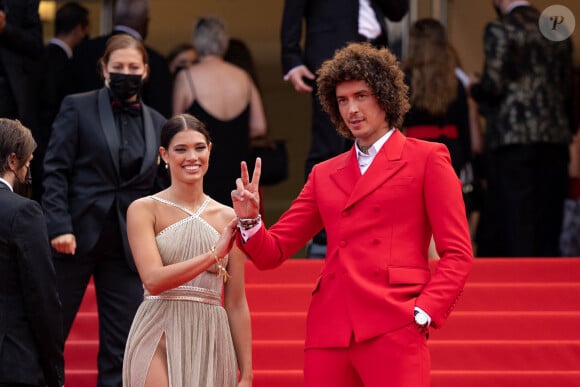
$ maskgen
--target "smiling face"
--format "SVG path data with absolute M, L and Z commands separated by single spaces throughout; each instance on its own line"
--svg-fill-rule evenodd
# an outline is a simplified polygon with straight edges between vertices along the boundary
M 162 158 L 169 167 L 172 181 L 178 181 L 193 182 L 197 180 L 201 180 L 207 171 L 209 164 L 209 160 L 211 144 L 208 144 L 207 139 L 202 133 L 192 129 L 187 129 L 177 132 L 170 142 L 167 148 L 161 147 L 160 150 Z
M 386 119 L 385 111 L 381 107 L 373 94 L 371 89 L 364 81 L 358 80 L 340 82 L 336 87 L 336 96 L 339 109 L 342 118 L 354 137 L 358 140 L 360 145 L 370 146 L 381 137 L 390 129 Z

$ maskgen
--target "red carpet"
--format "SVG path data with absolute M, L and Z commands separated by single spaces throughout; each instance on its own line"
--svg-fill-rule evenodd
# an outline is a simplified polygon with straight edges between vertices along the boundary
M 580 258 L 574 259 L 477 259 L 463 296 L 455 311 L 441 331 L 432 331 L 430 342 L 432 358 L 432 387 L 580 387 Z M 252 314 L 253 336 L 254 387 L 298 387 L 302 385 L 302 365 L 305 316 L 313 284 L 322 266 L 322 260 L 294 260 L 287 262 L 275 270 L 260 272 L 249 262 L 246 269 L 247 296 Z M 67 387 L 94 387 L 96 379 L 96 359 L 98 339 L 96 309 L 93 292 L 91 288 L 86 296 L 66 346 Z

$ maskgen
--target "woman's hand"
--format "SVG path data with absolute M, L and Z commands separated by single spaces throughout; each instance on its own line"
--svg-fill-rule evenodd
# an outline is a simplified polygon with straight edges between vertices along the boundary
M 58 253 L 65 254 L 69 254 L 74 255 L 76 250 L 76 239 L 73 233 L 65 234 L 56 237 L 51 240 L 51 245 Z
M 250 382 L 252 381 L 242 380 L 238 383 L 238 387 L 252 387 L 252 382 Z
M 237 219 L 233 218 L 229 223 L 223 230 L 215 246 L 215 253 L 218 258 L 222 258 L 229 253 L 233 245 L 234 241 L 234 236 L 237 229 Z
M 235 180 L 237 189 L 232 191 L 231 198 L 232 196 L 233 208 L 238 218 L 256 218 L 259 214 L 260 203 L 259 192 L 259 183 L 261 172 L 261 158 L 256 158 L 255 166 L 252 178 L 250 182 L 248 168 L 246 162 L 242 161 L 241 166 L 241 177 Z

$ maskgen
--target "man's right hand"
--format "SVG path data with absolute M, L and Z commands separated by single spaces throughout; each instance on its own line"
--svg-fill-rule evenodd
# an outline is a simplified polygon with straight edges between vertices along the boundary
M 256 158 L 254 171 L 253 172 L 252 180 L 250 182 L 248 168 L 245 161 L 241 161 L 241 177 L 236 179 L 236 189 L 232 191 L 231 196 L 234 210 L 238 218 L 246 219 L 258 217 L 260 205 L 259 190 L 259 183 L 261 171 L 261 158 Z
M 305 65 L 300 65 L 300 66 L 293 68 L 288 74 L 287 78 L 293 85 L 296 91 L 306 93 L 312 92 L 313 88 L 304 82 L 304 78 L 314 80 L 315 76 Z
M 74 255 L 76 250 L 76 239 L 73 233 L 65 234 L 56 237 L 51 240 L 51 246 L 58 252 L 62 254 L 69 254 Z

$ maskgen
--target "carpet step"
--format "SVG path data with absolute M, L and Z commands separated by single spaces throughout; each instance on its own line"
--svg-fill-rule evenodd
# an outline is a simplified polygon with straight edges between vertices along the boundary
M 509 370 L 526 371 L 532 370 L 539 371 L 580 371 L 580 341 L 568 340 L 457 340 L 433 340 L 429 345 L 431 353 L 433 370 L 486 370 L 505 371 Z
M 469 283 L 478 282 L 580 282 L 580 259 L 562 258 L 512 258 L 508 259 L 496 258 L 488 258 L 482 259 L 476 258 L 475 263 L 469 277 Z M 318 259 L 289 259 L 279 267 L 271 270 L 258 270 L 250 260 L 246 265 L 246 283 L 271 283 L 276 284 L 287 283 L 290 278 L 295 283 L 313 283 L 321 272 L 324 264 L 324 260 Z M 431 261 L 432 270 L 436 267 L 437 261 Z
M 468 280 L 470 283 L 479 282 L 580 282 L 580 259 L 566 258 L 490 258 L 482 259 L 476 258 Z
M 490 386 L 511 387 L 580 387 L 580 286 L 580 259 L 551 258 L 547 259 L 525 258 L 503 259 L 476 259 L 463 296 L 454 312 L 441 330 L 432 330 L 429 344 L 432 357 L 432 387 L 486 387 Z M 314 285 L 323 267 L 324 260 L 291 259 L 275 270 L 260 271 L 250 261 L 246 265 L 246 286 L 252 321 L 253 341 L 254 387 L 299 387 L 303 385 L 302 369 L 306 314 Z M 91 281 L 65 347 L 67 386 L 89 387 L 96 385 L 96 361 L 98 349 L 98 319 L 94 288 Z M 436 263 L 432 263 L 432 270 L 436 270 Z
M 432 357 L 432 370 L 448 369 L 455 370 L 509 370 L 580 371 L 580 341 L 542 340 L 430 340 L 429 345 Z M 253 361 L 255 370 L 290 369 L 302 369 L 304 345 L 303 340 L 253 340 Z M 65 356 L 67 360 L 67 370 L 89 370 L 95 368 L 98 346 L 98 341 L 92 340 L 67 341 L 65 349 Z
M 65 386 L 80 387 L 92 387 L 96 386 L 97 382 L 97 372 L 96 366 L 90 369 L 71 369 L 67 367 L 65 374 Z
M 580 279 L 577 283 L 569 282 L 558 283 L 554 282 L 540 283 L 510 283 L 506 282 L 494 283 L 467 283 L 464 292 L 457 305 L 456 311 L 460 310 L 465 311 L 531 311 L 535 310 L 552 311 L 565 311 L 580 310 Z M 271 284 L 246 283 L 246 292 L 251 312 L 303 312 L 307 311 L 312 295 L 314 284 L 297 284 L 293 283 Z M 94 298 L 94 288 L 88 287 L 80 311 L 97 313 L 97 307 Z
M 521 341 L 509 340 L 498 340 L 494 341 L 484 340 L 432 340 L 429 345 L 432 357 L 432 370 L 493 370 L 500 371 L 507 370 L 580 371 L 580 341 L 538 340 Z M 289 341 L 276 340 L 268 341 L 260 341 L 256 340 L 253 344 L 253 362 L 256 369 L 301 369 L 303 362 L 303 341 L 299 340 Z
M 74 321 L 67 339 L 68 341 L 83 340 L 98 340 L 99 336 L 98 327 L 98 314 L 96 310 L 93 312 L 88 312 L 82 311 L 78 313 Z
M 495 371 L 491 370 L 475 371 L 431 371 L 431 387 L 488 387 L 492 386 L 497 387 L 580 387 L 580 371 L 521 371 L 517 370 Z
M 553 312 L 547 311 L 518 311 L 514 312 L 496 311 L 487 311 L 467 312 L 456 310 L 449 318 L 442 329 L 432 329 L 431 334 L 431 340 L 448 340 L 452 339 L 459 340 L 463 339 L 474 340 L 580 340 L 580 311 L 557 311 Z
M 64 351 L 65 359 L 65 366 L 67 370 L 87 370 L 96 369 L 97 363 L 98 348 L 99 344 L 98 340 L 67 340 Z M 66 385 L 72 385 L 67 382 Z
M 468 283 L 462 296 L 457 305 L 456 311 L 531 311 L 535 310 L 554 311 L 563 311 L 580 310 L 580 282 L 576 283 Z M 250 310 L 254 312 L 262 312 L 266 311 L 277 312 L 287 311 L 292 312 L 307 311 L 312 295 L 313 285 L 309 284 L 263 284 L 247 283 L 246 292 Z
M 580 340 L 580 329 L 577 324 L 580 319 L 580 312 L 546 312 L 542 311 L 522 312 L 467 312 L 455 311 L 441 330 L 434 329 L 431 333 L 431 340 L 467 339 L 476 340 Z M 299 340 L 305 338 L 306 324 L 306 312 L 252 312 L 252 339 L 257 340 Z M 550 329 L 539 329 L 539 327 L 550 327 Z
M 252 336 L 252 340 L 299 340 L 305 338 L 306 326 L 306 312 L 251 312 Z
M 459 387 L 463 386 L 476 387 L 488 387 L 492 386 L 511 387 L 554 387 L 558 386 L 575 387 L 580 387 L 580 371 L 486 371 L 431 371 L 431 387 Z M 301 370 L 255 370 L 253 387 L 303 387 L 303 374 Z M 97 374 L 96 370 L 73 370 L 66 373 L 66 385 L 81 387 L 96 386 Z
M 293 283 L 313 284 L 316 280 L 321 272 L 324 264 L 324 260 L 318 259 L 289 259 L 277 268 L 270 270 L 259 270 L 250 260 L 246 261 L 245 270 L 245 279 L 246 283 L 275 284 L 288 283 L 289 279 Z

